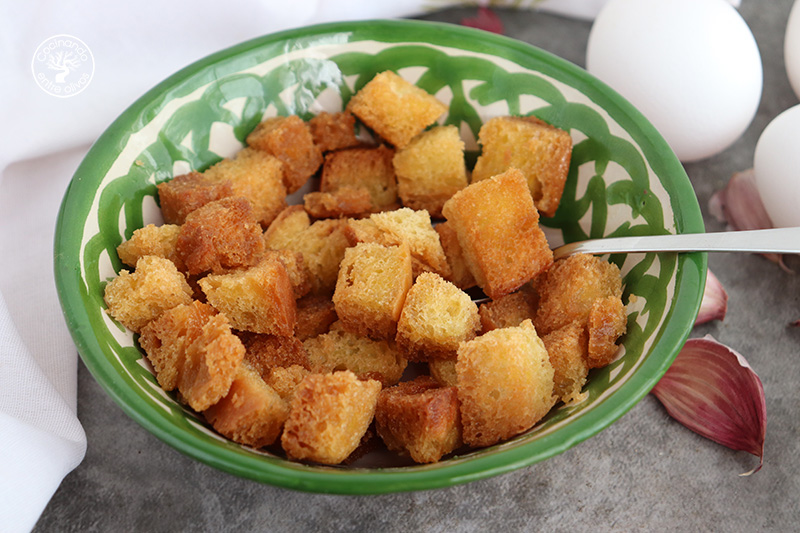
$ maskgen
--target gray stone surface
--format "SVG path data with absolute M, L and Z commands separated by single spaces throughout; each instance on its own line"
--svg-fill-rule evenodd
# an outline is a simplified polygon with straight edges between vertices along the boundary
M 657 401 L 650 395 L 606 431 L 548 461 L 501 476 L 447 489 L 370 497 L 348 497 L 299 493 L 239 479 L 189 459 L 161 442 L 128 418 L 100 388 L 82 365 L 79 371 L 79 415 L 88 435 L 88 453 L 83 463 L 65 479 L 36 526 L 36 531 L 222 531 L 245 530 L 282 531 L 513 531 L 517 530 L 602 531 L 645 528 L 690 531 L 797 530 L 797 503 L 800 496 L 800 443 L 799 434 L 800 329 L 786 325 L 800 317 L 800 281 L 759 256 L 722 254 L 710 256 L 709 265 L 729 291 L 729 312 L 724 322 L 696 328 L 693 337 L 709 333 L 744 354 L 763 380 L 769 417 L 764 468 L 752 477 L 738 477 L 757 461 L 745 452 L 735 452 L 695 435 L 670 419 Z M 779 112 L 797 103 L 783 68 L 783 35 L 792 0 L 745 1 L 739 10 L 755 34 L 764 62 L 764 93 L 759 113 L 745 135 L 731 148 L 712 159 L 685 166 L 699 197 L 709 231 L 723 228 L 708 215 L 707 202 L 713 192 L 723 186 L 732 173 L 751 166 L 755 143 L 766 124 Z M 583 66 L 590 23 L 526 11 L 498 10 L 508 34 Z M 424 16 L 430 20 L 457 22 L 475 11 L 464 7 Z M 788 265 L 800 271 L 800 262 L 792 258 Z

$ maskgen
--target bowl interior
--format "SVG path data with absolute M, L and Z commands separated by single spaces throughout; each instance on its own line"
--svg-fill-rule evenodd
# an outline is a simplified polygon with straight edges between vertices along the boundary
M 87 368 L 129 416 L 178 450 L 216 467 L 244 477 L 296 489 L 344 493 L 374 493 L 439 487 L 494 475 L 553 456 L 605 428 L 639 401 L 666 371 L 691 329 L 702 294 L 706 265 L 703 254 L 631 254 L 610 257 L 623 272 L 629 327 L 617 362 L 590 374 L 587 400 L 576 406 L 555 408 L 537 427 L 507 442 L 446 459 L 438 464 L 390 467 L 379 458 L 355 467 L 324 467 L 292 463 L 274 454 L 241 446 L 222 438 L 160 388 L 133 335 L 104 313 L 103 286 L 123 267 L 114 248 L 146 223 L 162 223 L 156 199 L 156 183 L 193 169 L 201 170 L 241 149 L 246 135 L 266 116 L 297 114 L 306 119 L 321 111 L 340 111 L 351 96 L 377 73 L 390 68 L 449 105 L 450 111 L 440 122 L 457 125 L 468 147 L 468 161 L 475 161 L 477 132 L 484 121 L 498 115 L 534 115 L 571 133 L 574 145 L 571 168 L 561 207 L 553 218 L 543 220 L 551 245 L 592 237 L 695 232 L 704 230 L 698 204 L 682 166 L 654 128 L 626 101 L 578 67 L 522 42 L 467 28 L 415 21 L 371 21 L 322 25 L 270 35 L 225 50 L 193 64 L 158 85 L 126 110 L 95 143 L 76 173 L 65 196 L 57 225 L 55 258 L 56 280 L 66 320 Z

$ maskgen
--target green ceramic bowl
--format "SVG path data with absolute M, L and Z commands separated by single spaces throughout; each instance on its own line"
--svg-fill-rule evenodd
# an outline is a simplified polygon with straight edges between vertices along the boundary
M 533 429 L 509 441 L 423 466 L 390 466 L 377 456 L 364 466 L 330 467 L 298 464 L 262 450 L 255 450 L 227 441 L 160 389 L 132 334 L 107 316 L 103 299 L 104 286 L 122 267 L 114 248 L 144 224 L 161 222 L 156 200 L 156 184 L 191 169 L 203 169 L 240 149 L 246 136 L 265 116 L 296 114 L 307 118 L 318 112 L 340 110 L 350 97 L 377 73 L 390 68 L 450 105 L 443 123 L 458 125 L 469 150 L 477 150 L 475 139 L 482 122 L 498 114 L 534 115 L 570 132 L 575 146 L 567 186 L 557 215 L 544 222 L 551 245 L 590 237 L 697 232 L 704 230 L 697 200 L 681 164 L 653 127 L 625 100 L 577 66 L 516 40 L 468 28 L 411 21 L 370 21 L 313 26 L 262 37 L 214 54 L 178 72 L 142 96 L 100 136 L 77 171 L 64 198 L 57 225 L 55 252 L 56 281 L 66 321 L 87 368 L 125 412 L 153 434 L 191 457 L 228 472 L 262 482 L 308 491 L 362 494 L 415 490 L 454 485 L 506 472 L 552 457 L 608 427 L 648 393 L 672 362 L 689 333 L 700 305 L 707 261 L 703 254 L 635 254 L 610 257 L 623 271 L 629 318 L 620 360 L 589 375 L 588 399 L 577 406 L 557 408 Z

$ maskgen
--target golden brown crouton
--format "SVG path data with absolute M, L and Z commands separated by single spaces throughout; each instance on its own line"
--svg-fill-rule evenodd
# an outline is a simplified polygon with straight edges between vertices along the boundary
M 397 322 L 408 291 L 412 283 L 411 255 L 407 244 L 403 243 L 399 246 L 385 246 L 373 243 L 359 243 L 355 247 L 347 248 L 339 270 L 337 283 L 333 297 L 336 313 L 345 328 L 355 333 L 377 339 L 394 339 L 397 328 Z
M 187 215 L 193 211 L 212 201 L 217 200 L 234 195 L 231 181 L 210 177 L 198 172 L 191 172 L 186 174 L 177 176 L 170 180 L 158 184 L 158 195 L 162 214 L 166 223 L 178 225 L 183 224 Z
M 314 143 L 309 126 L 296 115 L 286 117 L 274 117 L 261 122 L 247 137 L 246 141 L 249 146 L 266 152 L 278 158 L 283 164 L 283 180 L 286 190 L 290 194 L 300 189 L 317 170 L 322 162 L 322 155 L 320 149 Z
M 356 146 L 360 143 L 355 135 L 355 117 L 349 112 L 344 112 L 330 113 L 323 111 L 310 119 L 308 123 L 314 142 L 318 146 L 322 152 L 328 152 Z
M 166 391 L 172 391 L 178 387 L 178 379 L 182 372 L 185 360 L 186 350 L 202 333 L 202 328 L 217 311 L 211 306 L 194 300 L 189 304 L 182 304 L 166 311 L 142 328 L 139 343 L 154 368 L 159 385 Z
M 526 284 L 517 291 L 495 300 L 490 300 L 481 304 L 479 308 L 482 329 L 484 333 L 493 329 L 518 326 L 525 320 L 534 320 L 538 298 L 537 293 L 530 284 Z
M 567 404 L 578 403 L 586 397 L 581 391 L 586 382 L 589 369 L 587 358 L 587 335 L 585 326 L 577 321 L 541 337 L 547 351 L 554 370 L 554 394 Z
M 444 206 L 443 212 L 456 232 L 466 262 L 477 283 L 491 299 L 497 299 L 516 290 L 552 264 L 553 256 L 543 232 L 538 224 L 539 218 L 523 175 L 517 169 L 511 169 L 503 174 L 471 185 L 455 194 Z
M 332 293 L 335 287 L 340 263 L 344 256 L 345 251 L 350 244 L 345 234 L 347 220 L 331 219 L 315 221 L 290 248 L 301 253 L 308 268 L 311 273 L 312 289 L 315 293 L 325 292 Z
M 406 361 L 393 342 L 384 340 L 374 340 L 349 332 L 338 324 L 334 324 L 329 332 L 303 342 L 313 373 L 327 373 L 345 369 L 354 373 L 361 379 L 370 378 L 378 381 L 385 386 L 393 385 L 399 381 L 407 365 Z
M 376 430 L 389 449 L 409 454 L 416 463 L 434 463 L 461 445 L 460 416 L 456 387 L 441 387 L 436 380 L 428 376 L 420 376 L 412 381 L 402 382 L 395 386 L 382 390 L 379 396 L 375 414 Z
M 142 228 L 135 230 L 130 239 L 120 244 L 117 248 L 117 252 L 121 261 L 130 266 L 135 266 L 137 261 L 142 257 L 147 255 L 156 256 L 168 259 L 173 262 L 179 271 L 185 271 L 185 266 L 175 250 L 180 229 L 179 225 L 167 224 L 159 226 L 150 224 Z
M 233 271 L 227 274 L 209 275 L 199 281 L 200 286 L 205 294 L 209 303 L 227 316 L 234 328 L 251 332 L 288 336 L 293 335 L 296 321 L 296 304 L 291 283 L 285 268 L 279 260 L 264 260 L 257 265 L 246 270 Z
M 456 359 L 433 359 L 427 362 L 431 376 L 443 387 L 457 387 L 457 375 L 455 367 L 456 363 Z
M 486 179 L 504 172 L 510 168 L 519 168 L 525 176 L 538 211 L 544 216 L 550 217 L 554 215 L 559 205 L 569 170 L 572 148 L 572 141 L 569 133 L 548 124 L 534 117 L 498 117 L 489 120 L 480 128 L 479 141 L 482 145 L 482 152 L 475 164 L 472 176 L 473 183 Z
M 301 253 L 288 250 L 265 250 L 262 261 L 267 260 L 278 260 L 285 267 L 291 283 L 293 292 L 295 299 L 301 298 L 309 293 L 312 287 L 311 276 Z
M 618 349 L 616 342 L 626 331 L 627 323 L 627 317 L 624 304 L 618 296 L 609 296 L 597 300 L 593 303 L 590 311 L 587 328 L 589 337 L 588 344 L 588 361 L 590 368 L 598 368 L 607 365 L 615 359 Z
M 207 272 L 222 273 L 229 269 L 251 266 L 258 262 L 264 249 L 264 242 L 260 225 L 254 216 L 249 201 L 240 197 L 231 197 L 209 203 L 191 213 L 182 226 L 176 245 L 178 255 L 185 264 L 190 275 L 200 274 Z
M 429 214 L 425 210 L 415 211 L 409 208 L 402 208 L 397 210 L 372 214 L 369 219 L 355 220 L 350 220 L 347 226 L 347 236 L 352 245 L 359 242 L 374 242 L 385 245 L 398 245 L 404 242 L 408 244 L 412 257 L 412 270 L 415 278 L 422 272 L 435 272 L 447 280 L 450 276 L 450 268 L 437 232 L 433 228 Z
M 317 295 L 310 295 L 300 299 L 297 302 L 297 323 L 295 331 L 296 336 L 299 340 L 303 341 L 309 338 L 328 332 L 331 325 L 338 320 L 333 301 L 329 296 L 319 294 Z
M 468 183 L 464 158 L 464 142 L 461 140 L 457 126 L 450 125 L 436 127 L 423 132 L 409 142 L 407 146 L 398 150 L 393 159 L 393 164 L 397 178 L 399 195 L 404 205 L 413 209 L 426 209 L 432 217 L 440 217 L 442 206 L 454 193 L 466 187 Z
M 433 359 L 454 359 L 460 343 L 474 338 L 480 327 L 478 308 L 468 295 L 449 282 L 434 273 L 422 273 L 417 278 L 406 297 L 397 326 L 397 344 L 410 361 L 427 361 Z
M 371 201 L 370 211 L 378 212 L 398 208 L 397 184 L 392 161 L 395 151 L 388 147 L 382 145 L 377 147 L 366 147 L 354 148 L 332 152 L 326 155 L 323 167 L 320 188 L 321 192 L 335 193 L 344 188 L 358 189 L 365 188 L 369 193 Z
M 536 280 L 536 287 L 540 297 L 539 305 L 534 323 L 538 331 L 543 335 L 576 321 L 586 325 L 590 313 L 595 301 L 610 296 L 620 299 L 622 292 L 621 276 L 617 266 L 592 255 L 584 254 L 577 254 L 558 261 Z
M 391 71 L 386 71 L 378 74 L 355 94 L 347 105 L 347 109 L 379 135 L 398 148 L 404 147 L 417 135 L 434 122 L 447 111 L 447 106 L 422 89 L 410 83 Z
M 316 191 L 305 194 L 303 200 L 305 209 L 313 218 L 329 218 L 356 217 L 370 214 L 373 204 L 368 189 L 364 187 L 353 188 L 349 187 L 343 187 L 334 192 L 326 192 Z
M 250 203 L 256 220 L 265 228 L 286 206 L 287 191 L 283 184 L 283 164 L 275 157 L 265 152 L 249 148 L 245 148 L 237 153 L 235 159 L 226 159 L 212 166 L 204 172 L 204 176 L 222 182 L 230 182 L 232 187 L 232 196 L 239 196 L 247 199 Z
M 271 370 L 277 367 L 286 367 L 297 365 L 310 369 L 310 364 L 305 349 L 301 341 L 293 336 L 285 336 L 244 332 L 239 332 L 239 336 L 246 349 L 245 361 L 266 380 Z
M 165 311 L 181 304 L 189 304 L 192 300 L 192 292 L 184 276 L 178 271 L 173 262 L 161 257 L 153 256 L 144 256 L 137 261 L 134 273 L 121 269 L 119 276 L 110 281 L 105 287 L 104 300 L 108 308 L 108 314 L 132 331 L 138 332 L 150 321 L 157 318 Z
M 464 442 L 472 446 L 489 446 L 525 431 L 538 422 L 554 406 L 553 383 L 554 371 L 545 348 L 530 321 L 525 321 L 518 327 L 496 329 L 463 344 L 459 347 L 456 366 Z
M 263 236 L 266 247 L 271 250 L 279 250 L 288 249 L 295 240 L 312 224 L 308 214 L 301 205 L 292 205 L 282 210 L 276 218 L 265 231 Z
M 204 416 L 220 434 L 236 442 L 258 448 L 273 444 L 278 438 L 289 411 L 288 404 L 252 369 L 245 364 L 240 364 L 226 396 L 203 412 Z
M 476 282 L 465 261 L 461 247 L 456 233 L 449 222 L 443 221 L 433 227 L 438 234 L 451 272 L 450 280 L 460 289 L 465 290 L 476 286 Z
M 240 340 L 231 331 L 229 323 L 224 315 L 216 314 L 208 319 L 202 327 L 199 335 L 186 347 L 183 368 L 178 378 L 178 389 L 182 397 L 190 407 L 199 412 L 205 410 L 222 399 L 228 392 L 244 356 L 245 349 Z
M 291 402 L 290 411 L 281 439 L 282 446 L 290 459 L 311 461 L 326 464 L 339 464 L 357 448 L 373 419 L 378 394 L 381 389 L 380 383 L 373 380 L 361 381 L 350 371 L 342 371 L 331 374 L 311 374 L 300 383 Z
M 304 263 L 309 272 L 312 291 L 316 293 L 333 292 L 338 275 L 339 265 L 350 242 L 345 233 L 347 220 L 329 219 L 317 220 L 312 225 L 302 206 L 293 206 L 282 212 L 264 234 L 264 241 L 267 247 L 274 250 L 287 249 L 302 254 Z
M 311 372 L 301 365 L 291 365 L 286 367 L 276 367 L 272 368 L 266 378 L 264 378 L 265 382 L 276 391 L 281 398 L 287 401 L 291 401 L 298 386 Z

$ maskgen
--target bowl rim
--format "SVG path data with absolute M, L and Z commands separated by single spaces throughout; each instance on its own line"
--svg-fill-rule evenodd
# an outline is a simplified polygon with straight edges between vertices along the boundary
M 651 355 L 634 375 L 588 417 L 535 440 L 494 453 L 472 457 L 467 460 L 409 467 L 367 469 L 308 466 L 281 459 L 236 453 L 212 443 L 190 438 L 173 424 L 147 415 L 149 406 L 121 382 L 115 369 L 101 356 L 102 349 L 93 334 L 81 295 L 83 287 L 79 265 L 80 239 L 69 232 L 69 221 L 85 219 L 78 204 L 85 193 L 94 191 L 97 184 L 85 178 L 87 174 L 96 173 L 97 161 L 106 158 L 103 154 L 116 147 L 133 120 L 153 105 L 167 102 L 181 84 L 239 55 L 289 40 L 334 33 L 352 33 L 362 28 L 380 28 L 386 32 L 386 42 L 407 42 L 397 34 L 407 35 L 409 31 L 437 33 L 487 43 L 491 53 L 513 54 L 514 59 L 532 55 L 557 71 L 598 89 L 603 109 L 614 108 L 614 118 L 625 117 L 657 144 L 673 183 L 672 201 L 680 201 L 684 210 L 675 214 L 676 232 L 700 232 L 705 230 L 696 196 L 683 167 L 653 126 L 626 100 L 580 67 L 535 46 L 509 37 L 451 24 L 406 19 L 390 20 L 376 19 L 319 24 L 264 35 L 216 52 L 181 69 L 148 91 L 123 112 L 95 142 L 76 171 L 64 195 L 57 218 L 54 247 L 54 275 L 64 317 L 82 360 L 97 382 L 126 414 L 161 440 L 181 452 L 211 466 L 238 476 L 295 490 L 347 494 L 375 494 L 428 489 L 456 485 L 508 472 L 557 455 L 605 429 L 628 411 L 645 396 L 667 370 L 690 333 L 701 302 L 708 257 L 701 253 L 683 254 L 678 257 L 674 298 L 658 337 L 650 349 Z M 687 317 L 683 322 L 672 317 Z M 651 357 L 658 350 L 661 356 Z

